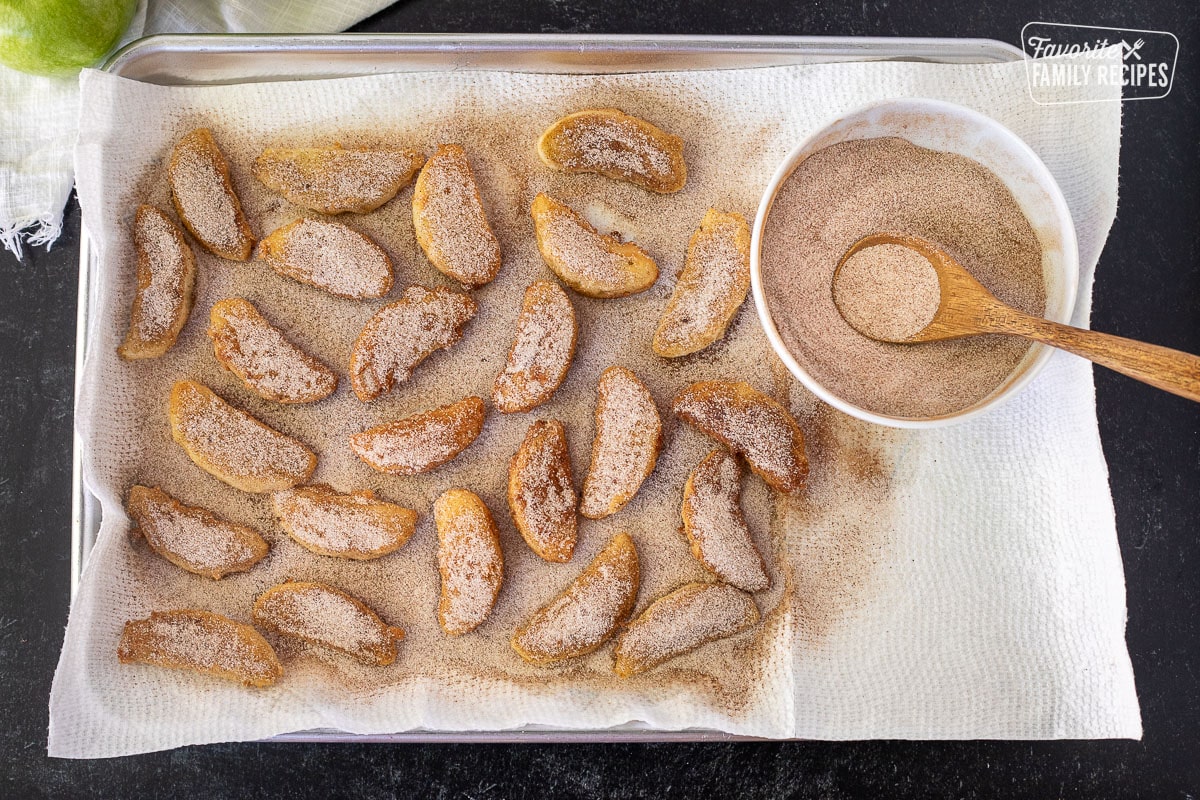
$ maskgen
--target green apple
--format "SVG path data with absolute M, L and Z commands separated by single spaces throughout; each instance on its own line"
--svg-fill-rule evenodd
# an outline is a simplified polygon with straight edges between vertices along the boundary
M 95 63 L 114 46 L 128 26 L 137 8 L 137 0 L 0 0 L 0 63 L 15 69 L 39 75 L 66 75 Z

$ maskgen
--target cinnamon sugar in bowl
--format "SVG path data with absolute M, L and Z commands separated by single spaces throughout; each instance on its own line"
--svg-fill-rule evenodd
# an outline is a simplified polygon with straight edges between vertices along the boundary
M 844 116 L 802 142 L 784 160 L 766 189 L 755 220 L 751 249 L 751 282 L 758 314 L 771 344 L 786 366 L 809 390 L 834 407 L 864 420 L 896 427 L 932 427 L 960 421 L 984 412 L 1027 385 L 1050 356 L 1051 349 L 1011 337 L 985 336 L 918 344 L 888 344 L 864 337 L 842 318 L 833 300 L 832 275 L 840 258 L 856 240 L 883 230 L 922 236 L 947 250 L 1000 299 L 1032 314 L 1067 323 L 1073 310 L 1078 281 L 1077 246 L 1073 224 L 1063 195 L 1046 167 L 1026 144 L 996 121 L 963 107 L 932 100 L 894 100 L 875 105 Z M 892 299 L 899 306 L 911 299 L 899 293 Z

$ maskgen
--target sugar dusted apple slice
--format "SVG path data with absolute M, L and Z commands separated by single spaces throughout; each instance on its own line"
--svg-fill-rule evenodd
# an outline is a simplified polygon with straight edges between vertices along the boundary
M 201 128 L 190 132 L 177 143 L 168 166 L 168 181 L 177 213 L 187 229 L 207 250 L 220 257 L 242 262 L 249 258 L 254 244 L 254 237 L 232 183 L 228 165 L 210 130 Z
M 576 495 L 565 431 L 562 423 L 556 420 L 538 420 L 530 426 L 519 448 L 509 464 L 507 497 L 515 525 L 530 548 L 543 559 L 550 562 L 566 562 L 571 559 L 577 539 Z
M 253 173 L 260 182 L 296 205 L 325 214 L 334 215 L 348 212 L 368 213 L 388 202 L 404 187 L 410 183 L 426 159 L 420 151 L 404 148 L 344 149 L 339 147 L 323 148 L 273 148 L 265 148 L 254 163 Z
M 170 396 L 168 412 L 173 439 L 181 446 L 196 465 L 233 487 L 252 493 L 263 493 L 289 488 L 307 480 L 316 467 L 317 456 L 301 442 L 269 427 L 251 415 L 228 404 L 204 385 L 195 381 L 183 380 L 175 383 Z
M 556 275 L 575 291 L 595 298 L 616 298 L 638 293 L 650 288 L 658 278 L 658 266 L 647 253 L 635 244 L 622 242 L 612 235 L 601 234 L 578 213 L 566 205 L 544 193 L 538 193 L 531 207 L 538 245 L 545 262 Z
M 545 665 L 590 653 L 610 639 L 631 611 L 636 601 L 640 577 L 638 554 L 632 538 L 626 533 L 620 533 L 564 591 L 540 609 L 517 631 L 512 640 L 512 646 L 521 657 L 532 664 Z
M 469 288 L 475 288 L 491 282 L 501 267 L 501 254 L 498 242 L 489 224 L 473 173 L 463 148 L 456 144 L 446 144 L 439 147 L 420 172 L 414 189 L 413 204 L 414 229 L 418 243 L 435 268 Z
M 277 492 L 271 497 L 275 513 L 282 527 L 292 539 L 305 548 L 320 555 L 358 560 L 370 560 L 389 554 L 403 546 L 413 534 L 417 519 L 416 511 L 377 499 L 371 490 L 362 490 L 344 494 L 324 485 L 311 485 Z
M 370 608 L 356 598 L 329 585 L 317 582 L 289 581 L 269 588 L 258 597 L 253 606 L 253 619 L 262 628 L 342 652 L 368 665 L 386 666 L 396 661 L 398 644 L 406 637 L 404 630 L 387 624 Z
M 474 441 L 481 432 L 486 415 L 486 407 L 479 397 L 469 397 L 455 403 L 417 414 L 354 434 L 350 439 L 350 446 L 363 461 L 378 471 L 396 475 L 412 475 L 432 470 L 456 457 Z
M 652 341 L 653 351 L 663 357 L 678 357 L 699 351 L 721 338 L 746 297 L 750 284 L 750 227 L 741 215 L 709 209 L 689 242 L 685 263 Z
M 803 489 L 808 471 L 803 433 L 793 417 L 781 404 L 745 383 L 732 381 L 702 381 L 690 385 L 678 393 L 673 402 L 673 410 L 682 419 L 726 445 L 732 451 L 744 457 L 754 473 L 780 492 L 791 494 Z
M 311 403 L 327 397 L 335 391 L 338 381 L 337 374 L 329 367 L 288 340 L 284 333 L 264 318 L 253 304 L 243 298 L 228 298 L 215 303 L 211 310 L 208 333 L 217 359 L 224 367 L 241 379 L 249 389 L 265 399 L 287 404 Z
M 442 493 L 434 503 L 434 516 L 438 539 L 438 563 L 441 580 L 441 590 L 438 612 L 439 624 L 448 635 L 457 636 L 470 632 L 484 622 L 495 604 L 503 579 L 504 564 L 498 528 L 486 504 L 474 492 L 455 488 Z
M 464 327 L 476 314 L 478 307 L 475 301 L 467 295 L 441 287 L 432 290 L 416 285 L 406 288 L 401 299 L 382 308 L 368 321 L 354 342 L 350 363 L 351 383 L 357 397 L 366 403 L 390 391 L 396 383 L 406 381 L 418 365 L 436 351 L 450 348 L 461 339 Z
M 723 581 L 746 591 L 757 592 L 769 587 L 770 581 L 762 558 L 754 543 L 740 506 L 742 469 L 735 458 L 722 448 L 711 452 L 690 474 L 684 487 L 682 510 L 684 529 L 693 554 L 701 564 Z
M 283 675 L 283 669 L 272 647 L 253 627 L 214 613 L 201 610 L 183 609 L 150 613 L 148 618 L 128 621 L 125 625 L 118 646 L 118 661 L 123 664 L 141 663 L 171 668 L 188 669 L 204 674 L 239 682 L 248 686 L 265 687 L 273 684 Z
M 280 275 L 324 290 L 334 295 L 351 299 L 363 299 L 383 297 L 390 292 L 394 281 L 391 260 L 385 251 L 368 236 L 341 223 L 315 219 L 304 218 L 280 227 L 261 242 L 255 252 L 255 259 L 264 262 Z
M 595 413 L 595 429 L 589 470 L 584 480 L 580 513 L 591 519 L 598 519 L 617 513 L 631 501 L 645 480 L 653 471 L 662 442 L 662 424 L 657 408 L 649 391 L 631 370 L 614 366 L 605 370 L 599 380 Z
M 567 294 L 557 283 L 538 281 L 527 287 L 517 321 L 516 334 L 503 370 L 494 382 L 493 402 L 502 413 L 510 413 L 527 411 L 548 401 L 564 380 L 574 356 L 578 330 L 574 308 Z
M 652 669 L 668 660 L 692 651 L 707 643 L 731 636 L 757 624 L 761 616 L 750 595 L 734 587 L 722 584 L 690 583 L 655 601 L 626 627 L 616 644 L 614 670 L 622 679 Z
M 256 530 L 223 520 L 204 508 L 186 506 L 159 488 L 136 485 L 130 489 L 126 505 L 127 510 L 152 550 L 182 569 L 217 580 L 228 574 L 247 571 L 267 555 L 270 546 Z
M 613 108 L 585 109 L 557 120 L 543 133 L 537 144 L 538 153 L 543 162 L 554 169 L 569 173 L 594 173 L 618 180 L 630 182 L 656 193 L 671 193 L 679 191 L 686 183 L 687 173 L 683 155 L 684 141 L 647 121 Z
M 196 270 L 195 256 L 178 227 L 161 210 L 144 204 L 136 212 L 134 228 L 134 244 L 137 256 L 137 282 L 127 337 L 117 350 L 120 357 L 127 360 L 153 358 L 161 355 L 171 348 L 188 319 L 193 305 Z

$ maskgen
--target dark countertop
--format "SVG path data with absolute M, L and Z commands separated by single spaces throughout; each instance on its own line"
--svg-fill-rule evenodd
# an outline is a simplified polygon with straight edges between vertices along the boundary
M 3 542 L 0 585 L 0 797 L 136 797 L 168 794 L 194 798 L 282 796 L 492 798 L 515 797 L 821 797 L 930 796 L 1121 797 L 1192 798 L 1200 795 L 1200 419 L 1197 406 L 1099 369 L 1096 376 L 1101 434 L 1110 469 L 1128 592 L 1128 640 L 1145 722 L 1142 742 L 769 743 L 644 745 L 323 745 L 227 744 L 104 761 L 74 762 L 46 758 L 47 697 L 65 626 L 69 586 L 70 460 L 79 210 L 71 199 L 63 236 L 51 251 L 28 251 L 24 261 L 0 254 L 0 514 Z M 563 32 L 954 36 L 989 37 L 1017 43 L 1022 25 L 1037 20 L 1169 30 L 1182 41 L 1174 88 L 1166 99 L 1125 104 L 1119 214 L 1098 268 L 1093 326 L 1108 331 L 1200 353 L 1200 192 L 1197 188 L 1200 116 L 1194 47 L 1200 42 L 1200 19 L 1185 0 L 1154 0 L 1145 3 L 930 0 L 920 3 L 868 0 L 810 3 L 780 0 L 677 3 L 565 0 L 419 0 L 396 5 L 357 27 L 366 31 Z

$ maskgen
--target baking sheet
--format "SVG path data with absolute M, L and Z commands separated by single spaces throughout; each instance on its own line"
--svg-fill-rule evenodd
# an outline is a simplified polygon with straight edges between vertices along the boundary
M 1020 53 L 998 42 L 965 43 L 933 40 L 723 39 L 647 39 L 643 37 L 459 37 L 402 35 L 359 37 L 156 37 L 136 44 L 115 56 L 109 70 L 127 77 L 168 84 L 223 83 L 269 79 L 323 78 L 391 71 L 472 68 L 557 72 L 614 72 L 688 68 L 704 69 L 879 58 L 936 60 L 935 52 L 949 60 L 965 60 L 973 48 L 979 62 L 1011 60 Z M 541 729 L 507 734 L 469 734 L 472 740 L 586 740 L 673 739 L 730 738 L 727 734 L 701 731 L 661 732 L 635 729 L 580 732 Z M 72 591 L 100 523 L 97 503 L 86 492 L 79 478 L 79 444 L 76 440 L 76 483 L 72 557 Z M 85 354 L 83 334 L 88 316 L 90 255 L 86 230 L 81 250 L 80 327 L 77 356 L 80 365 Z M 425 732 L 413 732 L 385 737 L 369 737 L 373 741 L 466 740 L 465 735 Z M 363 739 L 330 731 L 311 731 L 284 737 L 306 740 Z

